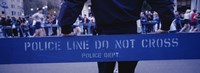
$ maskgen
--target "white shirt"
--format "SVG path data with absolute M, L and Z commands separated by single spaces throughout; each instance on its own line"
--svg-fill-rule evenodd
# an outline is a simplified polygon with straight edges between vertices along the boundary
M 190 13 L 185 13 L 184 15 L 184 19 L 190 19 Z
M 38 12 L 32 15 L 32 16 L 36 22 L 43 22 L 44 20 L 44 15 L 41 13 Z

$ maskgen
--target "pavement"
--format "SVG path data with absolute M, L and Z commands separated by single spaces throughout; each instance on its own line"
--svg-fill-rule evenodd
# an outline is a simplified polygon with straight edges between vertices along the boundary
M 0 73 L 98 73 L 97 63 L 95 62 L 85 62 L 83 63 L 55 63 L 37 64 L 14 64 L 0 65 Z M 196 60 L 164 60 L 146 61 L 140 61 L 138 64 L 136 69 L 136 73 L 200 73 L 200 59 Z M 116 68 L 115 73 L 117 73 L 117 69 Z

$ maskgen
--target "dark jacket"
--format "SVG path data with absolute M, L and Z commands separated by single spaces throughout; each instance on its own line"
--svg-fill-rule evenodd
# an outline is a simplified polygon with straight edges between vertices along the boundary
M 1 23 L 0 23 L 2 26 L 6 26 L 6 18 L 2 18 L 1 21 Z
M 136 19 L 137 21 L 140 17 L 140 14 L 143 3 L 144 0 L 91 0 L 92 6 L 92 13 L 94 14 L 96 21 L 97 28 L 103 33 L 105 32 L 106 34 L 107 32 L 114 33 L 118 32 L 125 33 L 135 33 L 137 30 Z M 61 7 L 59 18 L 59 24 L 62 28 L 62 33 L 67 34 L 71 32 L 72 30 L 72 24 L 74 23 L 81 12 L 82 8 L 83 8 L 84 4 L 87 0 L 65 0 Z M 157 13 L 158 11 L 161 20 L 162 26 L 161 30 L 169 30 L 170 28 L 171 22 L 172 22 L 174 18 L 174 12 L 173 14 L 174 7 L 173 9 L 174 4 L 174 0 L 146 0 L 152 7 Z
M 6 22 L 6 26 L 12 26 L 12 20 L 11 19 L 7 19 Z

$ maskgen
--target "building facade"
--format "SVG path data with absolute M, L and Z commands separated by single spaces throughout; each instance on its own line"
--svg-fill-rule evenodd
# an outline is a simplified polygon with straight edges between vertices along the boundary
M 190 10 L 196 9 L 198 13 L 199 11 L 200 13 L 200 0 L 174 0 L 175 6 L 175 11 L 185 12 L 187 9 L 192 9 Z M 91 4 L 90 0 L 88 0 L 85 4 L 82 11 L 82 15 L 86 14 L 88 16 L 91 12 Z
M 44 10 L 48 12 L 46 13 L 58 13 L 61 2 L 61 0 L 24 0 L 24 4 L 25 16 L 30 16 L 36 12 L 37 12 L 37 9 L 40 8 L 44 9 Z
M 0 10 L 1 11 L 0 14 L 2 16 L 6 16 L 15 17 L 19 17 L 24 16 L 23 1 L 24 0 L 0 0 L 0 7 L 1 5 Z
M 190 10 L 196 9 L 198 13 L 199 11 L 200 13 L 200 0 L 175 0 L 175 8 L 177 11 L 184 12 L 188 9 L 192 9 Z
M 91 10 L 91 0 L 88 0 L 85 4 L 84 6 L 81 14 L 82 14 L 83 17 L 84 15 L 89 16 L 89 13 L 90 15 L 92 11 Z

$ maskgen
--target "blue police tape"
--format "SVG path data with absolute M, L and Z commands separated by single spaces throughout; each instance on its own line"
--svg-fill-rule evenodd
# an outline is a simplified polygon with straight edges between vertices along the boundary
M 145 60 L 162 60 L 185 59 L 200 59 L 200 34 L 198 33 L 194 33 L 192 34 L 163 34 L 133 35 L 116 35 L 94 36 L 85 36 L 71 37 L 73 36 L 67 37 L 48 37 L 26 38 L 10 38 L 0 39 L 0 64 L 16 64 L 23 63 L 21 64 L 28 63 L 49 63 L 72 62 L 89 62 L 116 61 L 122 61 Z

